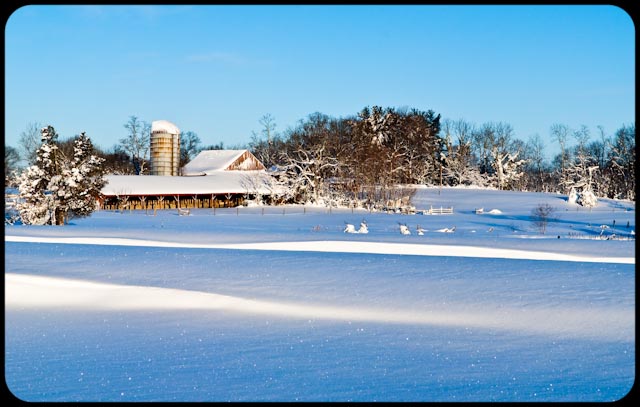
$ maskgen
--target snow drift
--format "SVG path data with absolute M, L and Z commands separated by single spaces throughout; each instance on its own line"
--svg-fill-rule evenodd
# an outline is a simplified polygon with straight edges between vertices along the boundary
M 480 309 L 472 313 L 466 312 L 397 309 L 393 310 L 366 308 L 340 307 L 324 304 L 315 305 L 257 300 L 204 292 L 156 287 L 134 286 L 99 283 L 71 279 L 12 274 L 5 274 L 6 297 L 4 306 L 12 308 L 80 309 L 84 311 L 108 310 L 196 310 L 267 315 L 284 318 L 315 319 L 341 321 L 362 321 L 394 324 L 431 325 L 493 329 L 562 336 L 632 340 L 634 314 L 631 310 L 606 308 L 586 309 L 574 309 L 561 306 L 544 308 L 510 309 Z M 609 330 L 602 330 L 601 326 L 607 326 Z

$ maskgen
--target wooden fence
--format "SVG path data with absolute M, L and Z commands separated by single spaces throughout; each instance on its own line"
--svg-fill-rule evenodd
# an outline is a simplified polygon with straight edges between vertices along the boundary
M 422 211 L 422 214 L 426 215 L 447 214 L 453 214 L 453 207 L 443 207 L 435 208 L 431 205 L 430 208 Z

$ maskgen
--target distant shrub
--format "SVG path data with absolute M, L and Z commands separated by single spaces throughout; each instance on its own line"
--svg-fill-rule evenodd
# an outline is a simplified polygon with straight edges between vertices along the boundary
M 553 219 L 553 213 L 555 212 L 555 208 L 546 203 L 540 203 L 532 210 L 531 215 L 533 223 L 538 229 L 542 234 L 545 234 L 547 225 L 549 221 Z

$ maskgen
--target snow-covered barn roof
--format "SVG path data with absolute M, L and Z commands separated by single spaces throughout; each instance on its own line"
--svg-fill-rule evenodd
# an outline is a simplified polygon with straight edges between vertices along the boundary
M 186 195 L 240 193 L 252 193 L 269 194 L 270 190 L 266 187 L 265 181 L 268 185 L 268 175 L 263 171 L 223 171 L 205 176 L 190 177 L 180 176 L 110 175 L 104 176 L 108 183 L 101 191 L 104 196 L 128 195 L 135 196 L 147 195 L 151 196 L 164 195 Z
M 158 120 L 152 122 L 152 126 L 151 131 L 152 133 L 157 132 L 162 132 L 176 135 L 181 133 L 176 125 L 168 121 L 164 120 Z
M 192 160 L 183 167 L 183 175 L 196 175 L 211 174 L 218 171 L 228 171 L 233 169 L 241 170 L 264 169 L 264 166 L 247 150 L 208 150 L 202 151 Z

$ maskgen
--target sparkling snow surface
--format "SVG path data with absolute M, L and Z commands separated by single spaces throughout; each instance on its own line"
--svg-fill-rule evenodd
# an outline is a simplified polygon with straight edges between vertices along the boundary
M 575 206 L 562 195 L 462 189 L 423 188 L 412 199 L 417 209 L 454 206 L 453 215 L 404 215 L 305 207 L 254 207 L 219 210 L 192 210 L 190 216 L 178 216 L 177 211 L 121 213 L 102 211 L 63 227 L 5 226 L 5 382 L 16 397 L 28 401 L 608 401 L 624 398 L 635 381 L 635 242 L 627 239 L 635 233 L 635 204 L 624 201 L 602 200 L 591 210 Z M 557 209 L 543 236 L 530 219 L 531 209 L 545 202 Z M 357 224 L 366 219 L 368 234 L 344 233 L 345 223 Z M 401 235 L 399 223 L 408 225 L 411 235 Z M 499 211 L 475 214 L 482 207 Z

